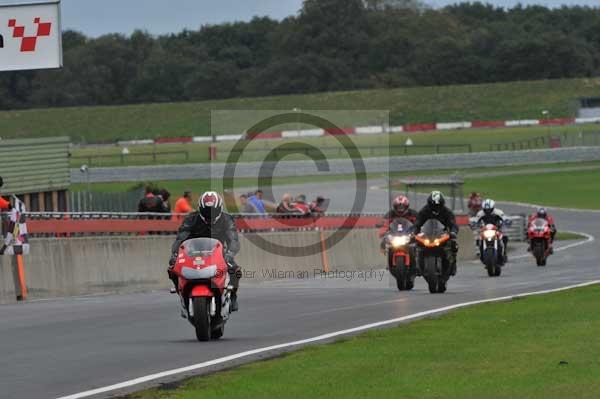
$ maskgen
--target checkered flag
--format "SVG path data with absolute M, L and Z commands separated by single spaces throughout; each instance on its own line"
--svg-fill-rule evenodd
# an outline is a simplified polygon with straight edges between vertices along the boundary
M 29 251 L 28 234 L 26 222 L 26 208 L 24 203 L 17 197 L 13 196 L 14 205 L 10 213 L 10 221 L 4 243 L 3 251 L 5 255 L 12 255 L 19 254 L 28 255 Z

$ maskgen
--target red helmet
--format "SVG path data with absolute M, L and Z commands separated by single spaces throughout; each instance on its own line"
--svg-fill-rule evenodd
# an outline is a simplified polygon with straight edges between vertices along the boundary
M 198 209 L 200 216 L 206 224 L 215 224 L 220 218 L 222 214 L 223 210 L 223 201 L 221 197 L 218 193 L 209 191 L 203 194 L 199 199 L 198 204 Z
M 408 211 L 410 205 L 410 201 L 407 197 L 403 195 L 399 195 L 393 200 L 392 205 L 393 210 L 398 214 L 403 215 Z

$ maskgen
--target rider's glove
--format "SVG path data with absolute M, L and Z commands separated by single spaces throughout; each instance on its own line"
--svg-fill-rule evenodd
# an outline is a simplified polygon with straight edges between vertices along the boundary
M 225 261 L 229 264 L 232 264 L 234 259 L 234 255 L 232 253 L 228 252 L 227 251 L 224 255 L 224 257 Z
M 174 255 L 174 256 L 171 257 L 169 261 L 169 269 L 171 269 L 175 266 L 177 258 L 178 257 Z
M 450 233 L 450 237 L 452 240 L 456 240 L 457 238 L 458 237 L 456 232 L 452 232 Z

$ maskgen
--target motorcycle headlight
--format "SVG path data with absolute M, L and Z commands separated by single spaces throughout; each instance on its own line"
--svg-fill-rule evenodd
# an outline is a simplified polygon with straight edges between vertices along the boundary
M 393 237 L 391 243 L 392 247 L 396 248 L 404 246 L 408 244 L 409 242 L 410 241 L 408 236 L 395 236 L 397 237 Z
M 496 231 L 492 230 L 487 230 L 483 232 L 483 235 L 485 239 L 492 239 L 496 237 Z

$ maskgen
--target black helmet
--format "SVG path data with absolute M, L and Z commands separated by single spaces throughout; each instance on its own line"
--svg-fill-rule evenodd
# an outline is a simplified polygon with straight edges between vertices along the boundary
M 445 206 L 445 200 L 443 194 L 439 191 L 434 191 L 428 196 L 427 201 L 427 203 L 430 208 L 435 211 L 438 211 Z
M 200 198 L 198 202 L 198 208 L 200 216 L 206 224 L 215 224 L 220 218 L 222 214 L 223 210 L 223 201 L 218 193 L 209 191 L 204 193 Z
M 537 216 L 540 218 L 542 218 L 546 219 L 547 215 L 547 212 L 545 208 L 539 208 L 537 212 Z

